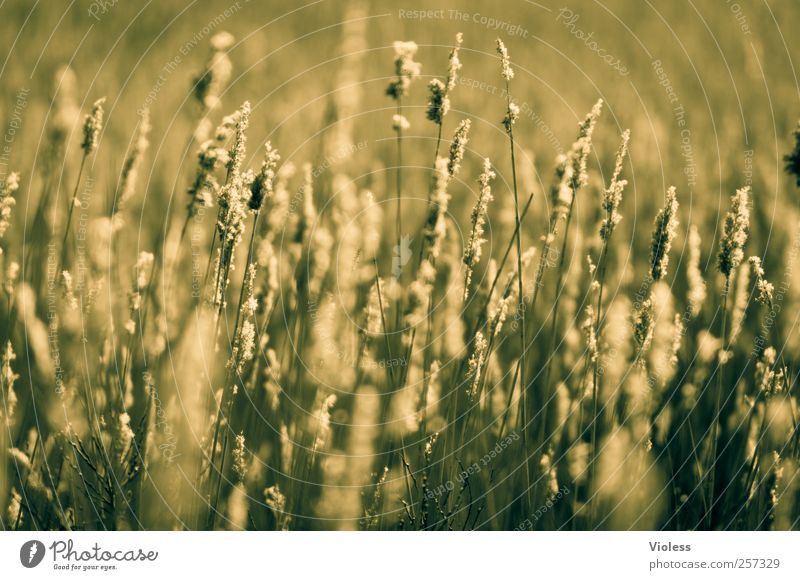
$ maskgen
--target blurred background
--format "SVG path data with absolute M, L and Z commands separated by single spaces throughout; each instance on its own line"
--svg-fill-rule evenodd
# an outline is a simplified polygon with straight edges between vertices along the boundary
M 512 93 L 524 107 L 517 141 L 532 155 L 535 192 L 549 181 L 556 153 L 570 144 L 576 123 L 599 97 L 607 101 L 598 155 L 613 155 L 620 130 L 631 127 L 633 138 L 631 190 L 625 201 L 637 215 L 651 215 L 668 184 L 677 186 L 686 215 L 714 232 L 723 199 L 745 180 L 745 151 L 753 151 L 752 177 L 760 214 L 775 217 L 789 197 L 779 160 L 791 143 L 790 134 L 798 116 L 798 80 L 792 59 L 798 55 L 791 33 L 800 23 L 800 14 L 790 3 L 744 2 L 675 2 L 654 4 L 605 1 L 568 4 L 524 1 L 415 4 L 406 2 L 192 2 L 185 5 L 122 1 L 58 3 L 59 8 L 39 2 L 4 2 L 2 90 L 4 123 L 8 125 L 19 90 L 31 91 L 8 159 L 27 176 L 36 158 L 26 153 L 36 149 L 55 88 L 53 75 L 66 63 L 76 72 L 82 112 L 99 96 L 109 96 L 105 141 L 129 143 L 136 125 L 136 111 L 149 103 L 156 141 L 146 162 L 148 203 L 164 204 L 181 165 L 194 162 L 194 153 L 185 151 L 185 135 L 193 130 L 191 81 L 207 60 L 212 32 L 227 29 L 237 40 L 230 52 L 236 70 L 224 97 L 226 114 L 248 98 L 254 109 L 250 143 L 279 142 L 285 160 L 313 162 L 319 155 L 319 136 L 332 129 L 332 104 L 347 84 L 359 87 L 346 122 L 353 122 L 355 141 L 368 144 L 353 155 L 367 175 L 371 163 L 392 153 L 391 107 L 384 90 L 392 72 L 393 40 L 414 40 L 420 47 L 417 60 L 423 64 L 421 81 L 413 86 L 407 114 L 410 121 L 408 165 L 428 166 L 433 132 L 424 119 L 427 80 L 445 75 L 447 54 L 457 32 L 464 32 L 462 82 L 452 96 L 453 116 L 474 119 L 471 157 L 487 156 L 505 145 L 499 122 L 505 112 L 494 47 L 494 37 L 504 38 L 516 67 Z M 99 179 L 112 179 L 124 156 L 125 147 L 107 147 L 94 164 Z M 461 180 L 473 184 L 481 165 L 469 163 Z M 374 189 L 385 187 L 380 173 L 364 177 Z M 674 107 L 684 108 L 686 126 L 679 128 Z M 262 151 L 252 146 L 248 155 L 259 160 Z M 530 215 L 547 215 L 536 206 Z
M 791 278 L 787 302 L 800 303 L 800 281 L 789 249 L 796 234 L 798 188 L 783 167 L 800 111 L 800 86 L 795 61 L 799 56 L 800 11 L 795 3 L 739 0 L 661 2 L 516 0 L 443 2 L 238 0 L 171 2 L 119 0 L 7 1 L 0 3 L 0 135 L 0 181 L 16 170 L 22 175 L 13 222 L 2 243 L 3 253 L 23 262 L 23 282 L 41 286 L 47 241 L 42 227 L 63 223 L 80 165 L 84 117 L 98 98 L 107 97 L 98 153 L 87 161 L 88 221 L 113 213 L 125 160 L 136 143 L 144 109 L 149 109 L 150 141 L 116 246 L 91 238 L 112 268 L 94 317 L 64 321 L 61 361 L 69 391 L 99 376 L 99 390 L 107 389 L 101 371 L 133 372 L 131 427 L 148 414 L 144 394 L 153 378 L 179 439 L 177 467 L 155 465 L 142 510 L 132 519 L 99 516 L 85 527 L 211 528 L 196 510 L 209 497 L 192 493 L 204 474 L 199 452 L 186 449 L 207 445 L 214 413 L 183 398 L 200 384 L 213 394 L 225 361 L 192 349 L 192 339 L 208 331 L 190 309 L 196 264 L 180 263 L 174 287 L 160 276 L 153 335 L 142 334 L 133 356 L 107 335 L 119 331 L 141 251 L 174 257 L 197 160 L 199 116 L 214 127 L 248 100 L 252 106 L 244 166 L 258 171 L 268 141 L 281 152 L 281 166 L 311 164 L 316 211 L 338 224 L 342 201 L 370 190 L 385 219 L 374 258 L 381 275 L 389 278 L 396 255 L 394 103 L 385 90 L 394 77 L 395 40 L 415 41 L 422 70 L 402 105 L 410 126 L 403 133 L 404 220 L 414 255 L 423 241 L 418 230 L 426 213 L 437 127 L 426 118 L 429 80 L 447 75 L 448 55 L 459 32 L 463 33 L 460 77 L 452 93 L 443 134 L 448 141 L 459 120 L 469 119 L 473 125 L 462 168 L 450 190 L 456 264 L 469 228 L 483 158 L 490 157 L 496 172 L 484 254 L 499 260 L 505 252 L 514 221 L 508 137 L 501 124 L 508 103 L 494 40 L 504 40 L 516 74 L 509 87 L 521 113 L 514 130 L 521 197 L 535 196 L 522 226 L 522 247 L 537 246 L 550 218 L 550 192 L 557 156 L 570 150 L 578 125 L 598 99 L 605 101 L 589 161 L 590 183 L 576 200 L 565 260 L 573 311 L 562 319 L 565 353 L 559 372 L 577 402 L 585 386 L 569 374 L 582 360 L 580 324 L 586 255 L 597 249 L 594 232 L 622 131 L 632 130 L 626 188 L 604 293 L 610 303 L 634 296 L 649 264 L 652 224 L 669 185 L 677 188 L 680 226 L 673 248 L 669 286 L 675 297 L 687 292 L 688 227 L 696 225 L 703 239 L 701 271 L 708 278 L 712 305 L 696 320 L 719 334 L 717 247 L 725 213 L 736 187 L 753 186 L 749 253 L 761 257 L 774 282 Z M 423 449 L 434 428 L 404 425 L 404 404 L 397 402 L 387 440 L 366 428 L 385 428 L 377 413 L 345 401 L 353 377 L 311 353 L 296 353 L 314 390 L 297 408 L 303 420 L 282 424 L 241 410 L 244 424 L 258 424 L 249 453 L 262 468 L 240 487 L 233 478 L 222 487 L 226 527 L 352 529 L 378 498 L 387 449 L 404 434 L 407 446 Z M 682 473 L 659 454 L 660 469 L 630 468 L 629 439 L 609 437 L 609 465 L 636 472 L 650 494 L 635 500 L 612 494 L 604 498 L 609 515 L 599 527 L 694 527 L 704 516 L 693 487 L 702 475 Z M 20 323 L 10 300 L 5 313 L 22 383 L 29 385 L 7 445 L 34 450 L 27 430 L 40 426 L 40 441 L 74 423 L 79 434 L 88 428 L 43 386 L 42 349 L 29 358 L 28 336 L 43 331 Z M 534 523 L 518 501 L 520 451 L 496 464 L 499 474 L 511 473 L 512 491 L 484 478 L 479 487 L 494 490 L 481 522 L 471 513 L 458 525 L 507 530 Z M 196 80 L 214 54 L 210 42 L 224 30 L 231 34 L 232 75 L 210 112 L 195 99 Z M 404 468 L 388 459 L 386 497 L 380 505 L 392 519 L 361 526 L 392 530 L 403 516 Z M 53 528 L 79 522 L 98 502 L 57 486 L 42 495 L 54 507 L 60 496 L 74 511 L 55 510 L 48 521 Z M 569 466 L 554 468 L 563 482 L 577 481 L 556 519 L 537 521 L 536 526 L 572 526 L 589 489 Z M 336 283 L 355 259 L 328 245 L 334 263 L 326 288 L 347 308 L 363 307 L 369 287 L 342 296 Z M 797 308 L 786 308 L 774 326 L 787 355 L 798 352 Z M 752 373 L 747 346 L 760 331 L 756 314 L 746 320 L 739 357 L 730 366 L 730 374 Z M 498 382 L 514 393 L 510 362 L 515 356 L 511 339 L 498 355 Z M 494 422 L 463 457 L 481 457 L 503 433 Z M 334 424 L 325 466 L 316 464 L 316 429 Z M 287 438 L 311 454 L 307 466 L 279 457 Z M 716 527 L 758 527 L 760 512 L 747 519 L 715 514 Z M 198 225 L 197 244 L 207 256 L 214 221 L 209 215 Z M 342 315 L 332 327 L 334 336 L 358 336 L 357 322 Z M 289 318 L 276 317 L 267 330 L 285 348 Z M 54 124 L 66 131 L 59 156 L 47 149 Z M 368 393 L 383 393 L 387 377 L 372 372 Z M 705 400 L 695 428 L 708 429 L 711 402 Z M 26 315 L 48 320 L 44 296 Z M 545 359 L 547 348 L 543 337 L 535 345 L 534 366 Z M 230 294 L 239 296 L 244 268 L 236 271 Z M 447 352 L 463 366 L 472 351 L 466 349 Z M 488 281 L 486 258 L 475 275 L 478 285 Z M 680 434 L 682 458 L 690 457 L 687 433 Z M 624 478 L 616 468 L 601 476 L 611 483 Z M 292 285 L 293 269 L 281 271 L 282 286 Z M 685 494 L 695 506 L 677 516 Z M 300 171 L 287 188 L 302 192 Z M 340 395 L 340 405 L 328 404 L 329 388 Z M 790 507 L 782 527 L 797 526 Z M 424 449 L 411 468 L 424 470 Z M 264 510 L 247 512 L 245 497 Z M 681 394 L 683 374 L 669 390 Z M 160 361 L 156 369 L 147 361 L 148 352 Z M 15 518 L 33 528 L 36 518 Z M 234 431 L 223 454 L 233 452 Z M 731 439 L 745 435 L 729 426 Z M 60 448 L 55 438 L 45 452 Z

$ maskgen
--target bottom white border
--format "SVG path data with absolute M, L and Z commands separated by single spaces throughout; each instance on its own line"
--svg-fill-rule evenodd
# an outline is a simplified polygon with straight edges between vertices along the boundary
M 84 577 L 124 579 L 163 578 L 168 574 L 193 574 L 197 578 L 287 578 L 404 580 L 435 577 L 482 578 L 515 577 L 527 578 L 570 577 L 586 573 L 615 578 L 800 578 L 800 534 L 791 532 L 472 532 L 431 533 L 285 532 L 0 532 L 0 578 L 80 578 Z M 42 543 L 46 551 L 35 568 L 24 567 L 22 559 L 39 557 Z M 31 550 L 32 541 L 42 542 Z

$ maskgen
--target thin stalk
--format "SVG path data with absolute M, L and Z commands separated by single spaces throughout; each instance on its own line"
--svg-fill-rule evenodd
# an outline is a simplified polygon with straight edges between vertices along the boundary
M 399 119 L 402 119 L 402 98 L 398 95 L 396 109 L 398 117 L 398 121 L 396 128 L 396 169 L 395 174 L 396 178 L 395 182 L 396 194 L 396 250 L 399 256 L 401 249 L 402 225 L 402 125 Z M 402 291 L 397 300 L 395 316 L 395 329 L 399 328 L 402 308 Z
M 523 282 L 521 240 L 521 223 L 518 194 L 515 152 L 515 146 L 512 123 L 509 123 L 507 128 L 511 157 L 512 180 L 515 216 L 515 237 L 516 235 L 518 296 L 520 307 L 519 335 L 520 341 L 520 360 L 521 376 L 524 377 L 527 369 L 526 364 L 527 338 L 525 319 L 525 312 Z M 531 484 L 529 457 L 526 453 L 526 475 L 528 507 L 531 506 L 530 490 Z M 505 82 L 506 90 L 507 111 L 511 118 L 511 97 L 508 77 Z M 523 409 L 523 413 L 527 413 L 527 386 L 521 390 L 521 405 Z M 526 431 L 526 418 L 523 414 L 523 427 L 522 432 L 523 448 L 527 450 Z
M 384 311 L 384 304 L 378 270 L 377 258 L 373 257 L 373 261 L 375 270 L 375 278 L 381 316 L 381 321 L 384 338 L 388 356 L 392 359 L 393 358 L 390 341 L 388 336 L 387 329 L 386 319 Z M 387 373 L 392 393 L 396 390 L 397 386 L 396 380 L 393 369 L 393 365 L 387 365 Z M 389 399 L 387 394 L 387 398 L 381 403 L 381 418 L 385 417 L 388 412 L 388 403 Z
M 249 268 L 253 257 L 253 252 L 260 213 L 260 209 L 255 211 L 248 252 L 245 264 L 244 277 L 241 286 L 234 328 L 234 345 L 239 331 L 239 327 L 242 304 L 244 297 Z M 227 445 L 227 435 L 228 431 L 226 431 L 222 452 L 222 463 L 220 467 L 219 474 L 218 483 L 215 496 L 210 514 L 210 529 L 212 529 L 215 522 L 216 510 L 216 506 L 218 502 L 222 477 L 222 470 L 224 466 L 225 453 L 225 449 Z M 218 439 L 223 403 L 221 400 L 215 423 L 215 428 L 211 453 L 211 466 L 212 468 L 216 460 L 216 450 Z M 228 401 L 228 421 L 231 421 L 231 416 L 233 397 L 232 395 L 227 397 Z M 229 370 L 226 377 L 226 389 L 231 377 L 231 371 Z M 213 476 L 213 471 L 209 470 L 209 477 Z M 241 376 L 236 378 L 241 382 Z
M 84 153 L 81 160 L 78 174 L 71 199 L 70 206 L 68 210 L 67 219 L 62 242 L 62 250 L 59 271 L 63 268 L 66 260 L 67 252 L 67 242 L 69 237 L 71 222 L 84 169 L 88 154 Z
M 507 262 L 509 256 L 514 245 L 516 231 L 509 240 L 507 246 L 489 290 L 479 312 L 485 312 L 494 291 Z M 506 424 L 519 371 L 519 359 L 515 366 L 514 379 L 511 384 L 503 420 L 502 434 Z M 463 373 L 466 360 L 467 359 L 463 358 L 458 365 L 454 365 L 451 380 L 452 384 L 458 384 L 458 379 Z M 521 215 L 521 221 L 525 217 L 531 205 L 533 198 L 533 194 L 530 194 L 525 207 Z M 453 396 L 448 399 L 448 408 L 445 416 L 450 417 L 450 409 L 457 407 L 453 402 Z M 448 437 L 449 429 L 444 432 L 442 447 L 446 450 L 448 449 Z M 471 332 L 473 336 L 478 329 L 479 321 Z M 483 325 L 488 324 L 484 320 Z
M 723 390 L 722 378 L 724 365 L 724 361 L 720 360 L 717 373 L 715 406 L 715 410 L 713 415 L 712 438 L 711 443 L 712 447 L 710 456 L 711 464 L 707 472 L 709 479 L 708 492 L 708 507 L 706 515 L 707 526 L 710 530 L 712 522 L 712 513 L 714 505 L 714 493 L 715 477 L 717 454 L 717 441 L 719 434 L 722 388 Z M 722 328 L 721 335 L 723 356 L 726 356 L 727 344 L 727 303 L 731 277 L 726 275 L 722 307 Z
M 192 201 L 187 208 L 187 212 L 181 230 L 175 255 L 165 278 L 165 295 L 169 295 L 171 287 L 170 283 L 181 258 L 183 242 L 189 226 L 196 214 L 193 214 L 194 201 Z M 192 146 L 195 140 L 195 132 L 191 132 L 183 149 L 184 157 L 188 151 Z M 164 239 L 165 243 L 169 238 L 169 231 L 173 222 L 171 221 L 169 211 L 165 222 L 166 226 Z M 204 107 L 202 115 L 204 119 L 208 112 Z M 212 240 L 212 256 L 213 254 L 213 248 L 215 237 Z M 204 286 L 207 281 L 208 273 L 208 269 Z M 229 172 L 226 178 L 226 183 L 229 176 Z
M 544 370 L 543 396 L 538 436 L 536 442 L 539 446 L 537 454 L 537 466 L 543 454 L 547 440 L 546 431 L 547 415 L 551 390 L 550 385 L 552 362 L 555 357 L 558 315 L 558 311 L 561 297 L 565 284 L 566 273 L 564 271 L 564 266 L 570 226 L 575 197 L 573 194 L 566 218 L 558 271 L 558 277 L 554 301 L 550 332 L 551 339 Z M 538 486 L 533 495 L 538 506 Z
M 608 240 L 604 238 L 597 266 L 597 281 L 599 285 L 597 300 L 593 323 L 595 337 L 599 336 L 601 326 L 602 310 L 602 302 L 607 261 Z M 600 386 L 599 365 L 599 360 L 597 356 L 592 363 L 592 394 L 593 412 L 591 442 L 592 454 L 592 463 L 594 463 L 596 439 L 597 438 L 598 408 L 598 402 Z M 593 518 L 593 512 L 594 502 L 590 500 L 590 519 Z M 594 467 L 592 464 L 592 477 Z
M 436 162 L 439 156 L 440 147 L 442 138 L 443 130 L 443 125 L 438 123 L 437 140 L 436 138 L 435 152 L 433 158 L 433 165 L 432 163 L 433 174 L 435 177 Z M 431 188 L 428 191 L 428 198 L 427 200 L 430 204 L 431 194 Z
M 755 482 L 756 477 L 758 470 L 758 457 L 762 441 L 765 435 L 767 419 L 768 400 L 765 396 L 764 403 L 764 413 L 759 430 L 759 434 L 755 445 L 750 463 L 748 467 L 745 490 L 747 503 L 750 503 L 750 491 Z
M 34 445 L 30 460 L 31 467 L 23 483 L 21 492 L 20 505 L 12 530 L 18 530 L 21 520 L 23 512 L 23 507 L 22 498 L 27 498 L 27 485 L 34 467 L 37 452 L 41 437 L 41 433 L 37 433 L 37 441 Z M 29 507 L 29 512 L 31 511 Z
M 231 427 L 230 423 L 232 415 L 232 410 L 235 394 L 232 392 L 228 399 L 228 428 L 225 432 L 222 445 L 220 465 L 218 473 L 217 484 L 213 501 L 210 506 L 208 531 L 213 531 L 215 523 L 220 492 L 222 483 L 225 460 L 227 456 L 228 435 L 231 431 Z M 213 476 L 213 471 L 209 473 Z
M 592 489 L 595 479 L 595 469 L 597 458 L 597 425 L 599 420 L 598 415 L 598 389 L 594 388 L 592 395 L 592 426 L 590 442 L 591 454 L 591 458 L 589 468 L 589 475 L 588 486 L 590 495 L 589 498 L 589 517 L 590 527 L 594 520 L 594 512 L 595 504 Z
M 433 314 L 432 295 L 432 290 L 428 300 L 426 323 L 426 342 L 427 348 L 424 354 L 423 363 L 423 371 L 425 375 L 423 391 L 418 406 L 418 411 L 423 418 L 420 427 L 420 431 L 424 436 L 425 428 L 425 418 L 426 414 L 422 411 L 423 406 L 426 405 L 426 400 L 430 377 L 428 373 L 430 362 L 430 348 L 432 337 L 432 318 Z M 433 159 L 432 170 L 434 177 L 436 172 L 436 164 L 439 154 L 443 130 L 443 126 L 441 122 L 436 124 L 438 125 L 437 137 Z M 421 265 L 423 252 L 423 245 L 421 244 L 417 259 L 417 269 Z M 427 204 L 430 205 L 432 189 L 428 187 Z M 410 358 L 406 358 L 408 365 L 410 368 Z M 413 347 L 414 338 L 412 335 L 411 348 Z M 409 348 L 409 357 L 411 352 Z

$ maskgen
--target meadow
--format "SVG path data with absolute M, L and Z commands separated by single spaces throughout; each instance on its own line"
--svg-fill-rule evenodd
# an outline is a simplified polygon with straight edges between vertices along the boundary
M 63 2 L 60 10 L 19 0 L 1 3 L 0 128 L 0 530 L 794 530 L 800 526 L 800 403 L 797 384 L 800 347 L 800 84 L 794 67 L 800 11 L 790 3 L 742 2 L 445 2 L 432 6 L 392 1 L 196 1 L 181 7 L 144 2 Z

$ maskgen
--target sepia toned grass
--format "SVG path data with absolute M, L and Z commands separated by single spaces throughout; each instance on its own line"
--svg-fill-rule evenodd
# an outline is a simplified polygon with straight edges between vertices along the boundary
M 80 71 L 62 68 L 46 131 L 45 160 L 28 180 L 12 172 L 0 182 L 0 226 L 4 300 L 2 301 L 0 520 L 3 529 L 491 530 L 533 529 L 797 529 L 800 519 L 796 354 L 787 312 L 800 298 L 789 291 L 798 245 L 759 247 L 765 199 L 749 184 L 736 184 L 718 235 L 701 228 L 686 209 L 689 194 L 673 185 L 650 194 L 660 209 L 626 203 L 634 183 L 634 160 L 649 154 L 637 143 L 637 128 L 612 129 L 607 111 L 619 106 L 607 99 L 586 100 L 579 122 L 570 124 L 574 141 L 550 159 L 535 158 L 519 144 L 532 130 L 515 72 L 535 66 L 512 59 L 502 38 L 493 48 L 460 33 L 440 45 L 443 79 L 428 77 L 426 98 L 413 89 L 423 75 L 419 45 L 399 40 L 383 53 L 389 82 L 381 109 L 391 149 L 371 146 L 357 164 L 328 171 L 333 137 L 307 127 L 321 155 L 300 161 L 278 134 L 262 142 L 251 137 L 266 119 L 257 94 L 235 103 L 228 93 L 236 39 L 226 31 L 209 38 L 189 88 L 193 101 L 181 136 L 192 161 L 181 167 L 173 185 L 158 185 L 180 203 L 147 206 L 154 187 L 144 174 L 169 153 L 156 146 L 166 129 L 154 120 L 158 101 L 134 118 L 112 117 L 115 131 L 133 130 L 124 144 L 110 128 L 113 94 L 93 101 L 82 117 L 77 99 Z M 351 77 L 359 62 L 353 53 L 342 63 L 331 111 L 337 143 L 356 143 L 364 87 Z M 467 52 L 484 51 L 492 56 L 489 81 L 504 89 L 503 98 L 485 101 L 493 110 L 467 111 L 459 102 Z M 97 156 L 116 147 L 121 155 L 109 186 L 95 179 Z M 357 5 L 343 30 L 343 46 L 367 46 Z M 408 136 L 420 109 L 428 122 L 420 166 Z M 474 133 L 485 118 L 502 135 L 502 145 L 492 147 Z M 787 182 L 800 179 L 798 146 L 784 155 Z M 356 179 L 358 172 L 386 173 L 388 183 Z M 652 229 L 635 238 L 626 227 L 638 219 Z M 55 167 L 72 180 L 67 196 Z M 162 220 L 140 234 L 146 215 Z M 20 213 L 18 199 L 33 200 Z

